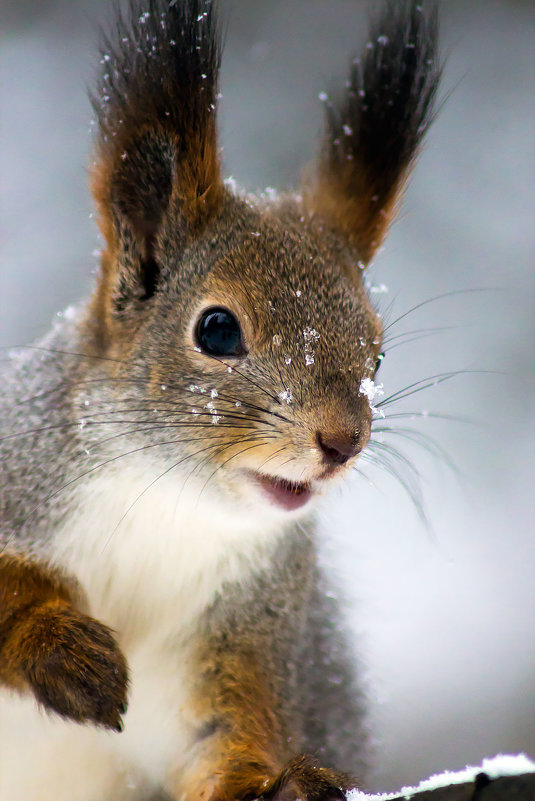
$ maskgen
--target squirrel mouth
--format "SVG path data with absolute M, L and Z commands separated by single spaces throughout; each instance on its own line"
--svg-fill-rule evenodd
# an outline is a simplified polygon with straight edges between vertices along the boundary
M 264 493 L 273 504 L 288 511 L 295 510 L 305 505 L 309 500 L 313 493 L 309 482 L 294 482 L 279 477 L 266 475 L 266 474 L 255 473 L 254 478 Z

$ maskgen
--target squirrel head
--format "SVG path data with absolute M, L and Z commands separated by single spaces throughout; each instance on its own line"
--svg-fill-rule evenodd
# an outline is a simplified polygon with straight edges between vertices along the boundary
M 174 453 L 162 445 L 162 464 L 192 459 L 200 476 L 212 477 L 220 492 L 257 502 L 259 494 L 286 513 L 303 507 L 316 490 L 354 461 L 369 439 L 382 333 L 381 321 L 368 300 L 362 279 L 363 270 L 383 240 L 430 120 L 440 71 L 436 54 L 436 13 L 411 0 L 389 5 L 376 21 L 362 58 L 353 61 L 345 93 L 335 102 L 326 102 L 326 130 L 316 164 L 310 167 L 298 194 L 255 196 L 236 192 L 221 176 L 216 117 L 221 49 L 215 4 L 209 0 L 152 0 L 145 9 L 132 2 L 128 18 L 119 18 L 116 39 L 103 41 L 101 80 L 93 101 L 100 125 L 92 172 L 92 187 L 106 244 L 97 286 L 86 322 L 86 338 L 107 360 L 110 404 L 123 401 L 135 404 L 136 413 L 151 414 L 152 427 L 140 436 L 152 446 L 174 434 Z

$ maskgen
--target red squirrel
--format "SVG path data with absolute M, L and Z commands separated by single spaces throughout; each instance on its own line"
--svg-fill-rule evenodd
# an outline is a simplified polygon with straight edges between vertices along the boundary
M 376 376 L 382 357 L 382 324 L 366 293 L 362 272 L 384 239 L 431 120 L 439 79 L 436 6 L 411 0 L 385 3 L 337 101 L 325 101 L 325 130 L 318 157 L 298 192 L 258 197 L 236 191 L 222 179 L 217 133 L 218 77 L 222 46 L 216 4 L 207 0 L 133 0 L 102 47 L 100 80 L 92 99 L 98 122 L 91 184 L 105 245 L 94 291 L 36 348 L 14 358 L 2 377 L 2 496 L 0 585 L 0 716 L 11 716 L 26 741 L 1 743 L 0 801 L 106 801 L 170 799 L 177 801 L 334 801 L 358 784 L 363 740 L 361 697 L 333 600 L 317 563 L 315 531 L 316 500 L 349 470 L 368 443 L 375 414 Z

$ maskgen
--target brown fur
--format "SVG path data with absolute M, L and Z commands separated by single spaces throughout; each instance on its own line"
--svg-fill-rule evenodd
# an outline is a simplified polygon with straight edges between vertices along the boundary
M 109 629 L 76 609 L 74 604 L 82 600 L 75 586 L 54 571 L 18 556 L 3 553 L 0 557 L 0 680 L 9 687 L 21 691 L 30 689 L 41 704 L 61 715 L 80 722 L 90 721 L 117 730 L 121 728 L 120 717 L 126 710 L 127 671 L 125 661 Z
M 282 701 L 277 695 L 276 689 L 262 668 L 257 654 L 231 652 L 208 657 L 203 673 L 198 711 L 199 717 L 213 720 L 217 734 L 208 737 L 201 757 L 172 790 L 188 801 L 252 801 L 258 799 L 269 801 L 332 801 L 345 798 L 342 790 L 355 785 L 347 775 L 321 768 L 313 758 L 305 756 L 293 756 L 297 733 L 289 730 L 282 722 L 287 716 L 280 714 Z
M 313 187 L 305 190 L 305 197 L 307 205 L 310 209 L 329 224 L 332 228 L 345 236 L 354 249 L 363 265 L 368 264 L 381 245 L 397 213 L 405 180 L 401 181 L 400 186 L 394 188 L 386 198 L 380 198 L 368 187 L 359 185 L 363 183 L 361 176 L 348 170 L 346 175 L 338 181 L 331 175 L 321 176 Z
M 179 224 L 184 230 L 184 247 L 188 240 L 195 238 L 216 214 L 221 205 L 224 190 L 221 178 L 215 124 L 211 124 L 204 137 L 197 134 L 187 141 L 187 151 L 183 151 L 183 145 L 172 131 L 163 129 L 155 119 L 152 126 L 147 125 L 146 131 L 151 135 L 169 143 L 176 156 L 173 172 L 173 184 L 162 215 L 158 220 L 143 220 L 141 211 L 132 215 L 129 224 L 140 259 L 153 256 L 158 234 L 167 220 L 175 229 Z M 97 209 L 99 226 L 107 245 L 102 255 L 99 282 L 92 304 L 93 320 L 100 323 L 100 344 L 114 339 L 112 300 L 119 275 L 122 268 L 123 244 L 116 224 L 117 206 L 124 198 L 113 195 L 111 190 L 123 165 L 123 155 L 129 153 L 133 144 L 140 139 L 140 131 L 126 128 L 113 148 L 99 148 L 91 175 L 91 187 Z M 124 192 L 130 191 L 135 195 L 136 187 L 120 186 Z

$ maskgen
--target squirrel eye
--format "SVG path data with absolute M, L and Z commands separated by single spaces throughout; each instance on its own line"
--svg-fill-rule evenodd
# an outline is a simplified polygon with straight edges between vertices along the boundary
M 377 359 L 375 363 L 375 372 L 377 373 L 385 356 L 385 352 L 381 352 L 380 354 L 379 352 Z
M 197 324 L 195 334 L 198 345 L 205 354 L 213 356 L 240 356 L 246 353 L 239 323 L 235 316 L 228 310 L 223 308 L 213 308 L 203 312 Z

